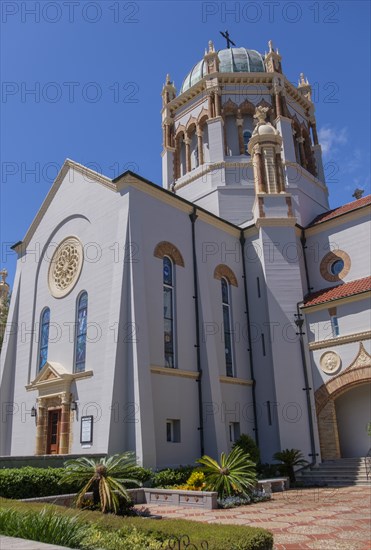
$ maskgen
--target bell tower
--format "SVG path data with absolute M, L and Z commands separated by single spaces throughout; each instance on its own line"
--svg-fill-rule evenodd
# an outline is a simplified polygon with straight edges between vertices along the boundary
M 163 187 L 237 225 L 252 224 L 259 214 L 256 207 L 260 195 L 290 194 L 293 213 L 302 225 L 328 209 L 327 190 L 323 175 L 321 149 L 318 140 L 310 85 L 302 74 L 297 88 L 283 74 L 281 55 L 269 40 L 269 51 L 263 56 L 259 52 L 241 47 L 232 47 L 217 51 L 211 40 L 203 57 L 186 76 L 178 93 L 168 74 L 162 93 L 163 161 Z

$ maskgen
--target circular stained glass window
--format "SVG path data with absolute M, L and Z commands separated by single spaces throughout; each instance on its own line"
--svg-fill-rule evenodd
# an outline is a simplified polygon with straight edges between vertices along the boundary
M 68 294 L 74 287 L 79 277 L 82 268 L 83 260 L 83 250 L 81 242 L 75 237 L 69 237 L 61 242 L 53 255 L 49 268 L 48 278 L 50 293 L 56 298 L 61 298 Z
M 335 276 L 340 274 L 344 267 L 344 262 L 342 259 L 338 259 L 333 262 L 330 267 L 330 271 L 332 275 L 336 275 Z

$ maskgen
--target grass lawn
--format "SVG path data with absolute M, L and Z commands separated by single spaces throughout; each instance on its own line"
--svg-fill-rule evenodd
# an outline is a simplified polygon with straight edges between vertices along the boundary
M 74 516 L 78 513 L 82 521 L 96 526 L 106 532 L 116 533 L 120 530 L 136 528 L 140 533 L 152 534 L 164 541 L 172 536 L 180 537 L 186 534 L 197 548 L 201 548 L 202 541 L 207 541 L 209 550 L 271 550 L 273 546 L 273 535 L 266 530 L 252 527 L 208 524 L 178 519 L 167 519 L 159 520 L 137 517 L 122 517 L 98 512 L 86 511 L 81 512 L 76 510 L 42 503 L 27 503 L 19 501 L 0 498 L 0 508 L 7 509 L 14 509 L 25 514 L 30 511 L 39 512 L 44 508 L 55 510 L 59 515 L 68 516 Z

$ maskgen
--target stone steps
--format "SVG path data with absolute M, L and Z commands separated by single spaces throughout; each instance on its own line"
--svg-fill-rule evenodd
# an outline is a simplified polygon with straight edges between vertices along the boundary
M 324 461 L 317 466 L 309 470 L 304 470 L 297 473 L 297 480 L 309 485 L 343 486 L 350 485 L 367 485 L 371 486 L 371 470 L 367 478 L 367 469 L 364 457 L 359 458 L 348 458 L 330 461 Z

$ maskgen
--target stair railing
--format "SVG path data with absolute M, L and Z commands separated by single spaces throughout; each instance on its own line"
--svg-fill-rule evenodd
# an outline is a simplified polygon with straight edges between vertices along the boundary
M 371 472 L 371 447 L 364 459 L 365 461 L 365 465 L 367 481 L 369 478 L 369 476 Z

